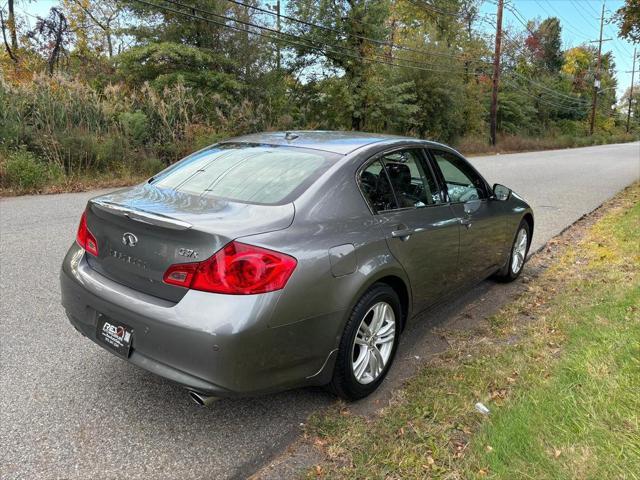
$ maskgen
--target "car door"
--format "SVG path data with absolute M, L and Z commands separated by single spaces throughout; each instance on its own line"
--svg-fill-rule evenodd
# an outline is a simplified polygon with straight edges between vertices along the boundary
M 432 158 L 432 165 L 445 188 L 445 193 L 461 227 L 460 234 L 460 246 L 458 276 L 458 283 L 477 280 L 485 277 L 498 267 L 501 260 L 505 233 L 501 213 L 495 210 L 495 203 L 490 201 L 489 189 L 484 179 L 465 159 L 447 150 L 434 148 L 429 148 Z
M 384 233 L 390 250 L 406 271 L 411 284 L 414 311 L 418 312 L 437 300 L 450 285 L 450 277 L 456 274 L 457 269 L 460 227 L 456 216 L 449 205 L 445 203 L 433 172 L 423 151 L 415 148 L 402 148 L 378 155 L 361 170 L 360 184 L 380 226 Z

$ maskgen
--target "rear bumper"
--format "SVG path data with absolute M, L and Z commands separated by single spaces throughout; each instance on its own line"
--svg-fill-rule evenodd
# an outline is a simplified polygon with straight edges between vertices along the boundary
M 65 257 L 60 275 L 62 302 L 70 321 L 83 335 L 102 346 L 96 339 L 97 316 L 101 314 L 129 325 L 133 330 L 132 348 L 128 361 L 190 389 L 216 396 L 249 396 L 306 385 L 321 385 L 330 382 L 339 335 L 343 324 L 344 312 L 338 312 L 290 322 L 280 327 L 268 327 L 269 320 L 276 312 L 281 291 L 258 295 L 223 295 L 189 290 L 177 304 L 144 294 L 112 281 L 91 269 L 86 261 L 84 250 L 74 244 Z

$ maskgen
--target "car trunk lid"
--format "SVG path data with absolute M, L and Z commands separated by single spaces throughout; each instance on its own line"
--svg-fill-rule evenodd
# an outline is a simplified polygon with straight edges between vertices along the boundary
M 185 288 L 164 283 L 163 276 L 169 266 L 177 263 L 196 262 L 205 260 L 235 238 L 287 228 L 293 222 L 294 210 L 293 204 L 273 205 L 259 205 L 225 200 L 166 189 L 157 188 L 148 183 L 140 186 L 96 198 L 90 201 L 87 211 L 87 226 L 96 238 L 98 245 L 98 256 L 87 255 L 89 265 L 98 272 L 117 282 L 142 292 L 175 302 L 179 301 L 186 292 Z

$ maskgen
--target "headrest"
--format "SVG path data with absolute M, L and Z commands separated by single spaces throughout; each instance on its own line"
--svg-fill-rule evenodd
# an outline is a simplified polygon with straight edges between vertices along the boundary
M 388 163 L 387 168 L 391 180 L 394 186 L 409 186 L 411 183 L 411 174 L 409 166 L 404 164 L 398 163 Z

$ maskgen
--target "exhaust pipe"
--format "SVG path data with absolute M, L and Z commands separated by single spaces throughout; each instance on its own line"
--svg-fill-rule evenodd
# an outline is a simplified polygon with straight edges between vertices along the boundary
M 209 407 L 213 405 L 218 398 L 218 397 L 202 394 L 198 392 L 193 391 L 189 391 L 189 395 L 192 400 L 197 404 L 202 407 Z

